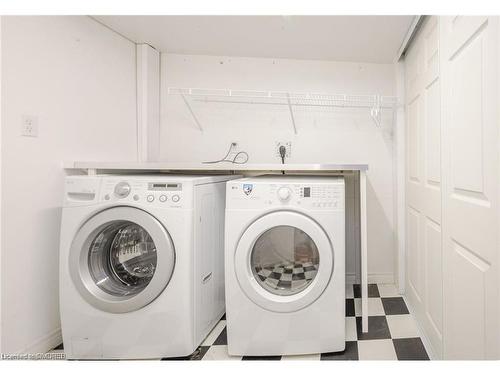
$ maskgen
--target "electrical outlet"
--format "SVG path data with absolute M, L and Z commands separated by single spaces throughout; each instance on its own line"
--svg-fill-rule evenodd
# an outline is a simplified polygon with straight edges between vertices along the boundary
M 22 117 L 21 132 L 22 137 L 23 136 L 30 137 L 38 137 L 38 118 L 35 116 L 30 116 L 26 115 Z
M 280 141 L 276 141 L 276 149 L 275 147 L 276 157 L 277 157 L 281 159 L 281 155 L 280 154 L 279 149 L 281 146 L 285 146 L 286 150 L 286 158 L 290 158 L 291 156 L 291 149 L 292 145 L 291 141 L 282 142 Z

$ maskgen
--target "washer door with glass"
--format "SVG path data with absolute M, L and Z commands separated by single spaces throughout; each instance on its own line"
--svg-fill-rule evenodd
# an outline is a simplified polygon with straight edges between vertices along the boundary
M 115 313 L 121 313 L 135 311 L 149 304 L 162 292 L 169 282 L 173 272 L 175 260 L 175 251 L 170 235 L 159 221 L 151 215 L 139 209 L 130 207 L 116 207 L 102 211 L 87 221 L 79 230 L 72 244 L 69 259 L 70 274 L 77 289 L 86 301 L 100 310 Z
M 247 228 L 238 242 L 235 254 L 235 271 L 240 286 L 248 297 L 255 303 L 268 310 L 279 312 L 290 312 L 300 310 L 315 301 L 323 292 L 327 286 L 332 275 L 334 258 L 332 245 L 327 235 L 318 223 L 305 215 L 290 211 L 278 211 L 266 215 L 258 219 Z

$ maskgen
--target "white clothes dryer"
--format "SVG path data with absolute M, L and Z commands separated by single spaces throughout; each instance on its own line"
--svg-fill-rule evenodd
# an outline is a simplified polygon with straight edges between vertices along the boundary
M 225 246 L 226 304 L 228 350 L 230 355 L 248 355 L 253 356 L 302 354 L 341 351 L 345 349 L 345 228 L 344 179 L 339 177 L 287 176 L 263 176 L 236 180 L 227 182 Z

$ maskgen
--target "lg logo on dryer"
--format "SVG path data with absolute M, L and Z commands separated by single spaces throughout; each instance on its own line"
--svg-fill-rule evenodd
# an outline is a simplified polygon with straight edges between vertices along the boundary
M 253 189 L 253 185 L 251 184 L 243 184 L 243 191 L 247 196 L 251 194 Z

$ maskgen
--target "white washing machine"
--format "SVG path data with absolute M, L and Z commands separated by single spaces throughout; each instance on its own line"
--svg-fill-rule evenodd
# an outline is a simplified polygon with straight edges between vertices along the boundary
M 345 349 L 345 248 L 344 179 L 336 177 L 281 176 L 262 176 L 231 181 L 227 183 L 226 205 L 225 264 L 226 286 L 226 310 L 229 355 L 290 355 L 341 351 Z
M 184 356 L 192 353 L 224 314 L 224 253 L 223 249 L 224 227 L 225 182 L 235 176 L 114 176 L 72 176 L 66 178 L 60 245 L 60 309 L 64 347 L 67 358 L 126 358 L 133 359 Z

